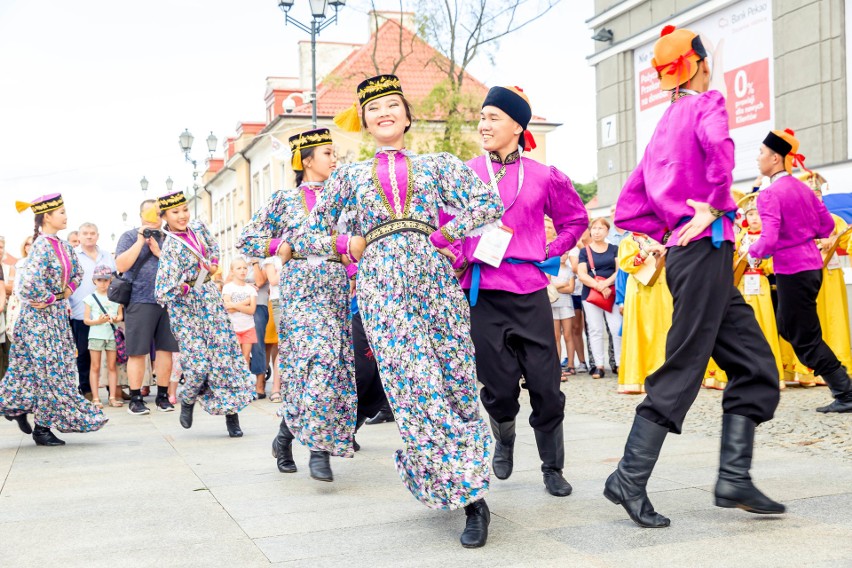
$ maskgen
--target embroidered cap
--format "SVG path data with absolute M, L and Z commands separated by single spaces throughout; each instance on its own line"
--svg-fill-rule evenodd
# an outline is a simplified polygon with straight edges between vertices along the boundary
M 157 198 L 157 204 L 161 212 L 183 205 L 187 203 L 186 197 L 182 191 L 172 193 Z
M 819 191 L 822 193 L 828 193 L 828 182 L 821 174 L 816 171 L 810 171 L 807 173 L 799 176 L 800 180 L 806 183 L 809 187 L 815 191 Z
M 481 107 L 493 106 L 503 111 L 524 129 L 519 138 L 519 145 L 526 150 L 534 149 L 536 144 L 532 135 L 527 129 L 529 122 L 532 117 L 531 105 L 527 96 L 520 87 L 514 86 L 495 86 L 489 90 Z
M 303 170 L 301 159 L 301 150 L 319 146 L 332 144 L 331 134 L 328 128 L 321 128 L 300 133 L 288 138 L 290 150 L 292 154 L 292 166 L 294 170 Z
M 654 56 L 651 61 L 651 66 L 657 71 L 660 81 L 660 90 L 669 90 L 678 89 L 680 85 L 691 79 L 696 73 L 698 69 L 698 61 L 706 58 L 707 54 L 699 35 L 687 29 L 677 29 L 671 25 L 667 25 L 661 31 L 660 37 L 654 45 Z
M 29 208 L 36 214 L 41 214 L 53 211 L 64 206 L 64 201 L 60 193 L 55 193 L 39 197 L 31 202 L 16 201 L 16 208 L 19 213 Z
M 400 79 L 396 76 L 391 74 L 382 74 L 367 79 L 359 84 L 356 89 L 358 101 L 333 117 L 334 123 L 344 131 L 357 132 L 361 130 L 361 123 L 359 115 L 359 108 L 376 99 L 393 94 L 403 95 Z
M 766 147 L 775 152 L 784 158 L 784 165 L 785 169 L 788 173 L 792 173 L 793 168 L 797 166 L 810 173 L 811 170 L 805 167 L 804 163 L 805 157 L 798 153 L 799 143 L 794 131 L 789 129 L 770 131 L 763 142 Z

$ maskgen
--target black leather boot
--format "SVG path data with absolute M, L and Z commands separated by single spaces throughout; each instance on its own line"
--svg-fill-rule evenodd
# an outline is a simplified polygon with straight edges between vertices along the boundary
M 281 473 L 295 473 L 297 469 L 292 452 L 292 441 L 294 437 L 292 433 L 289 429 L 284 418 L 282 418 L 278 434 L 273 441 L 272 448 L 272 456 L 277 459 L 277 467 Z
M 355 438 L 355 435 L 363 424 L 367 421 L 367 417 L 358 416 L 356 419 L 356 424 L 355 429 L 353 435 L 353 448 L 355 452 L 359 452 L 361 448 L 360 446 Z
M 240 427 L 238 413 L 231 414 L 226 414 L 226 426 L 230 437 L 242 437 L 243 433 Z
M 180 425 L 186 429 L 191 428 L 193 421 L 193 417 L 194 403 L 190 404 L 181 401 L 181 410 L 179 419 Z
M 309 466 L 310 474 L 313 479 L 328 482 L 333 482 L 333 475 L 330 466 L 330 456 L 329 452 L 323 451 L 311 451 L 310 453 Z
M 59 446 L 66 445 L 64 441 L 56 437 L 48 427 L 36 425 L 32 434 L 35 444 L 41 446 Z
M 749 472 L 751 466 L 756 423 L 749 418 L 733 414 L 723 414 L 723 419 L 719 476 L 714 490 L 716 506 L 728 508 L 739 508 L 753 513 L 764 514 L 780 514 L 786 511 L 785 506 L 770 499 L 756 488 L 752 482 Z
M 511 476 L 513 469 L 513 453 L 515 438 L 516 436 L 515 431 L 516 421 L 514 420 L 500 423 L 491 418 L 490 423 L 495 440 L 494 455 L 492 461 L 492 470 L 497 478 L 503 480 L 507 479 Z
M 843 413 L 852 412 L 852 381 L 850 381 L 846 368 L 842 366 L 837 370 L 822 377 L 827 384 L 835 400 L 828 405 L 816 408 L 817 411 L 823 413 Z
M 13 421 L 17 422 L 19 428 L 23 433 L 28 434 L 32 434 L 33 432 L 32 428 L 27 419 L 26 414 L 22 414 L 13 417 L 6 415 L 5 418 L 9 421 Z
M 564 448 L 563 427 L 561 423 L 551 432 L 542 432 L 535 429 L 535 437 L 542 464 L 543 479 L 545 487 L 551 495 L 561 497 L 570 495 L 573 487 L 563 478 L 562 471 L 564 464 Z
M 382 423 L 387 422 L 394 422 L 395 420 L 394 416 L 389 404 L 385 403 L 376 415 L 366 421 L 366 424 L 373 425 Z
M 466 521 L 465 528 L 460 537 L 460 541 L 463 547 L 468 548 L 477 548 L 486 545 L 488 534 L 488 527 L 490 523 L 490 511 L 484 498 L 469 505 L 465 506 Z
M 615 504 L 622 505 L 632 520 L 641 527 L 650 528 L 666 527 L 670 525 L 670 520 L 656 512 L 647 496 L 646 485 L 657 460 L 668 430 L 664 427 L 636 415 L 633 425 L 625 446 L 624 454 L 615 472 L 609 476 L 605 484 L 604 496 Z

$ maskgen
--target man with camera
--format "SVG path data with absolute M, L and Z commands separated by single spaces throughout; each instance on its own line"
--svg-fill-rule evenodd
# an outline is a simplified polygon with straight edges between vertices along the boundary
M 161 246 L 165 238 L 155 200 L 144 200 L 140 207 L 141 226 L 130 230 L 121 235 L 116 248 L 116 267 L 132 285 L 130 300 L 125 310 L 126 345 L 128 357 L 127 370 L 131 396 L 127 411 L 132 414 L 148 414 L 149 410 L 142 400 L 141 388 L 146 368 L 146 358 L 153 342 L 156 356 L 154 366 L 157 383 L 157 393 L 155 401 L 158 410 L 165 412 L 173 411 L 174 407 L 168 398 L 168 388 L 172 367 L 172 354 L 179 351 L 178 344 L 171 330 L 167 310 L 155 302 L 154 291 Z

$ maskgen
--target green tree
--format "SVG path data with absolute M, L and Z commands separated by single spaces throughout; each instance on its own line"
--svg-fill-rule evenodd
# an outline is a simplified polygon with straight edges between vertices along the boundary
M 591 182 L 585 183 L 574 182 L 573 184 L 575 189 L 581 198 L 584 204 L 586 204 L 594 198 L 597 194 L 597 180 L 592 180 Z
M 493 55 L 501 38 L 517 31 L 543 16 L 557 4 L 560 0 L 445 0 L 441 2 L 418 2 L 419 26 L 426 40 L 441 56 L 431 60 L 446 76 L 446 80 L 435 86 L 424 105 L 424 110 L 432 110 L 432 114 L 424 113 L 426 117 L 445 121 L 443 132 L 435 135 L 430 151 L 450 151 L 466 159 L 478 153 L 478 143 L 473 141 L 473 124 L 478 116 L 481 101 L 465 90 L 466 69 L 478 55 L 483 54 L 493 61 Z

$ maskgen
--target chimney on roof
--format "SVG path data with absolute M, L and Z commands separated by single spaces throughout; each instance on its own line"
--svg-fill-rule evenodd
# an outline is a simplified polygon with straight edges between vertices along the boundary
M 363 45 L 359 44 L 332 42 L 321 42 L 316 42 L 317 85 L 321 84 L 324 78 L 352 53 Z M 311 41 L 301 40 L 299 45 L 300 80 L 304 91 L 311 91 Z
M 369 21 L 369 26 L 368 33 L 372 36 L 381 25 L 388 21 L 393 21 L 401 23 L 401 25 L 416 34 L 417 32 L 415 18 L 415 14 L 412 12 L 388 11 L 370 11 L 368 15 Z

